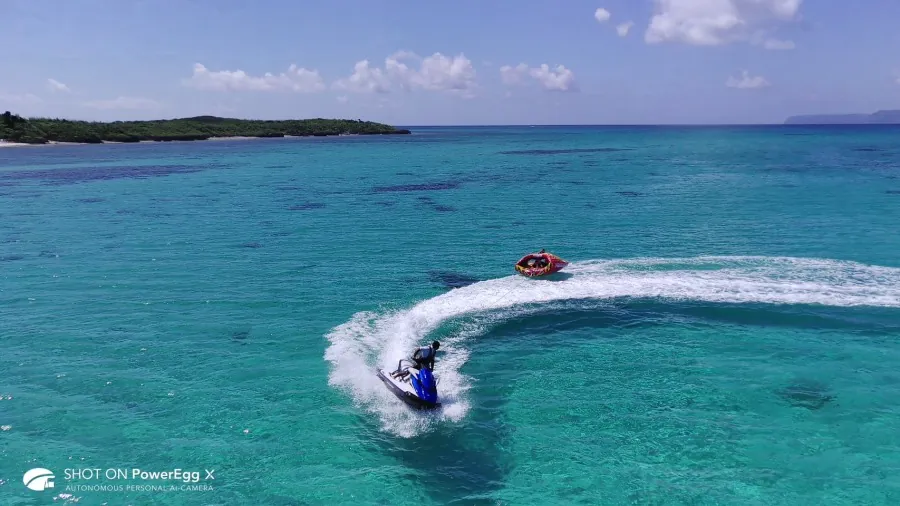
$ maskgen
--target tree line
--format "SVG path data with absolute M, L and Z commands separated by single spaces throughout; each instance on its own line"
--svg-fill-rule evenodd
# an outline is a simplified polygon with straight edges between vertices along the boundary
M 104 141 L 119 142 L 201 140 L 217 137 L 241 136 L 246 137 L 322 136 L 355 134 L 362 135 L 391 134 L 409 134 L 410 130 L 398 129 L 389 125 L 369 121 L 336 119 L 270 120 L 249 120 L 204 116 L 166 120 L 138 121 L 93 122 L 51 118 L 24 118 L 7 111 L 0 116 L 0 140 L 33 144 L 43 144 L 50 142 L 100 143 Z

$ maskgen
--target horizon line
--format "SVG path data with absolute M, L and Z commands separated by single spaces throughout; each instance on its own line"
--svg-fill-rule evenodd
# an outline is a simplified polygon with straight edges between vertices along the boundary
M 713 123 L 540 123 L 490 123 L 478 124 L 468 123 L 396 124 L 384 123 L 380 121 L 333 117 L 333 118 L 316 117 L 304 118 L 278 119 L 246 118 L 203 114 L 198 115 L 151 119 L 93 120 L 45 116 L 25 116 L 27 120 L 36 119 L 74 121 L 101 123 L 169 121 L 190 119 L 204 117 L 211 117 L 244 121 L 303 121 L 316 119 L 346 121 L 359 121 L 375 123 L 380 123 L 400 129 L 419 128 L 446 128 L 450 127 L 465 128 L 508 127 L 740 127 L 787 126 L 791 127 L 804 126 L 898 126 L 900 123 L 843 123 L 835 122 L 813 123 L 789 123 L 789 119 L 798 116 L 791 116 L 781 122 Z M 868 114 L 859 114 L 864 117 Z
M 788 123 L 781 123 L 592 123 L 548 124 L 537 123 L 529 124 L 525 123 L 517 124 L 421 124 L 417 125 L 409 124 L 403 124 L 391 125 L 399 128 L 435 128 L 458 127 L 741 127 L 764 126 L 787 126 L 791 127 L 804 126 L 900 126 L 900 123 Z

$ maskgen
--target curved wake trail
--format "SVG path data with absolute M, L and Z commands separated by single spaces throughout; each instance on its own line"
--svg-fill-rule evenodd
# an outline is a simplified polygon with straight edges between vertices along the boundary
M 810 304 L 832 306 L 871 306 L 900 308 L 900 269 L 867 265 L 844 261 L 782 257 L 699 257 L 679 259 L 648 258 L 619 260 L 595 260 L 571 264 L 564 272 L 569 277 L 556 281 L 526 278 L 516 275 L 476 283 L 423 301 L 408 309 L 391 313 L 359 312 L 349 321 L 334 328 L 327 337 L 331 343 L 324 357 L 333 364 L 328 383 L 349 393 L 356 403 L 379 417 L 385 430 L 404 437 L 413 436 L 440 419 L 460 420 L 469 408 L 465 395 L 469 382 L 459 371 L 468 358 L 466 339 L 479 333 L 478 327 L 465 328 L 456 337 L 441 339 L 443 352 L 435 368 L 444 407 L 437 413 L 426 415 L 409 410 L 386 389 L 374 374 L 374 366 L 393 367 L 416 346 L 425 342 L 428 334 L 448 320 L 465 315 L 488 313 L 499 319 L 509 318 L 513 313 L 527 311 L 528 305 L 576 299 L 650 298 L 731 303 Z

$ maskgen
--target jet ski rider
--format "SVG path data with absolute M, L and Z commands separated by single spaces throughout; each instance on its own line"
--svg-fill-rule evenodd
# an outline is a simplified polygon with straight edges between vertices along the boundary
M 426 366 L 429 370 L 433 370 L 436 353 L 440 346 L 439 342 L 435 340 L 428 346 L 420 347 L 415 350 L 410 360 L 414 363 L 414 367 L 421 370 Z M 400 371 L 399 369 L 391 373 L 392 377 L 400 379 L 405 379 L 409 374 L 408 369 Z

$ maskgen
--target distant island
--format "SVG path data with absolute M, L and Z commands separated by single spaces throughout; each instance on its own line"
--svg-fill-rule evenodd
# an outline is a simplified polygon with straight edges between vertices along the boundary
M 131 143 L 145 141 L 190 141 L 229 137 L 247 137 L 266 138 L 292 136 L 375 135 L 394 134 L 410 134 L 410 130 L 398 129 L 389 125 L 361 120 L 313 119 L 276 121 L 270 120 L 247 120 L 209 116 L 201 116 L 168 120 L 97 122 L 42 118 L 24 118 L 8 111 L 0 116 L 0 141 L 28 144 L 46 144 L 52 142 L 81 143 L 96 144 L 106 142 Z
M 826 115 L 809 115 L 791 116 L 785 122 L 785 124 L 859 124 L 900 124 L 900 110 L 882 110 L 872 114 L 848 114 Z

